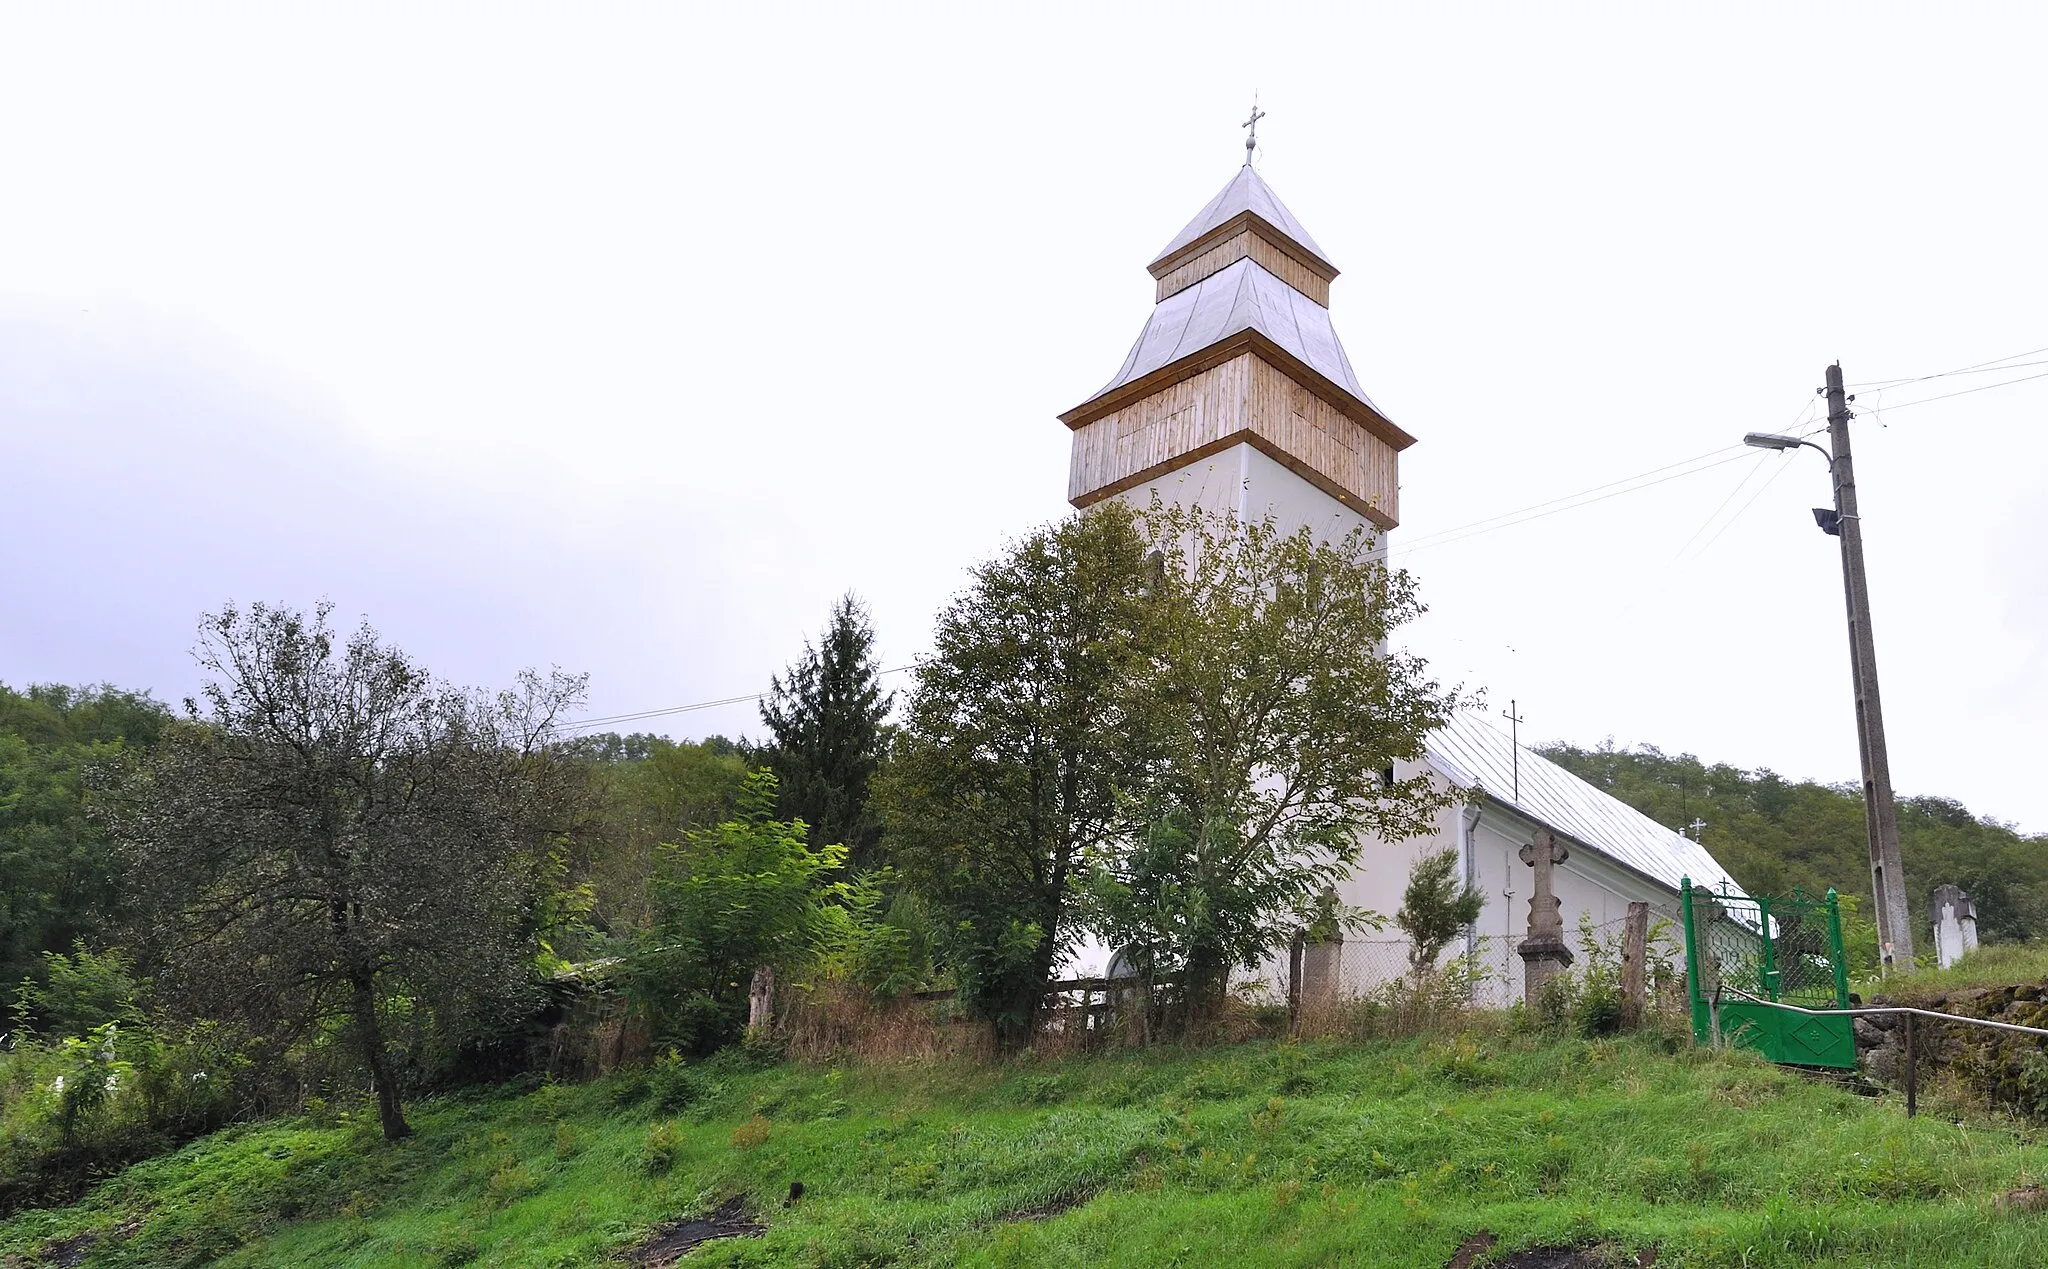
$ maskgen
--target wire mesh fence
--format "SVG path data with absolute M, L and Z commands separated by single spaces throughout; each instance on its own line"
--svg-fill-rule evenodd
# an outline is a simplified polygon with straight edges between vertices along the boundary
M 1349 939 L 1301 946 L 1298 960 L 1284 947 L 1255 972 L 1233 981 L 1228 1007 L 1199 1019 L 1208 1038 L 1255 1035 L 1366 1039 L 1435 1033 L 1469 1024 L 1472 1013 L 1508 1009 L 1524 1000 L 1525 968 L 1517 935 L 1472 933 L 1456 938 L 1433 958 L 1422 961 L 1406 938 Z M 969 1019 L 950 991 L 918 992 L 886 1006 L 817 992 L 783 1022 L 793 1050 L 923 1056 L 972 1048 L 985 1029 L 962 1027 Z M 1193 1015 L 1177 981 L 1170 976 L 1149 982 L 1121 975 L 1062 980 L 1046 985 L 1034 1043 L 1042 1049 L 1083 1051 L 1183 1037 Z M 1625 916 L 1594 922 L 1583 919 L 1567 936 L 1574 959 L 1561 978 L 1567 1005 L 1601 994 L 1619 1003 Z M 1683 936 L 1676 918 L 1653 912 L 1647 933 L 1644 981 L 1650 1015 L 1684 1011 Z
M 1391 987 L 1449 973 L 1465 987 L 1472 1003 L 1481 1007 L 1504 1007 L 1519 989 L 1521 961 L 1513 941 L 1503 936 L 1479 936 L 1455 941 L 1435 962 L 1417 964 L 1413 943 L 1407 940 L 1353 940 L 1305 949 L 1302 995 L 1344 999 L 1367 997 Z
M 1410 1033 L 1466 1011 L 1504 1009 L 1524 999 L 1525 968 L 1518 936 L 1473 934 L 1455 941 L 1430 962 L 1418 962 L 1412 942 L 1402 939 L 1363 939 L 1304 947 L 1298 982 L 1288 994 L 1297 1005 L 1301 1027 L 1311 1033 Z M 1566 938 L 1573 957 L 1560 986 L 1569 997 L 1601 993 L 1619 1000 L 1626 916 L 1595 922 L 1585 918 Z M 1647 927 L 1643 973 L 1647 1009 L 1652 1013 L 1681 1012 L 1684 1006 L 1683 935 L 1676 917 L 1652 911 Z

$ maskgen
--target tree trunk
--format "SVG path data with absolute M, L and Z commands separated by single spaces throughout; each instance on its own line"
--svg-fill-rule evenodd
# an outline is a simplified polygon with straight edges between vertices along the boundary
M 764 965 L 756 968 L 753 974 L 749 994 L 749 1013 L 747 1030 L 750 1037 L 765 1037 L 773 1026 L 773 1003 L 775 991 L 775 975 L 771 966 Z
M 355 1028 L 362 1057 L 370 1067 L 383 1134 L 387 1141 L 397 1141 L 410 1135 L 411 1130 L 403 1116 L 395 1074 L 392 1070 L 377 1019 L 373 978 L 366 969 L 350 974 Z
M 1227 993 L 1229 967 L 1217 948 L 1199 944 L 1191 948 L 1184 964 L 1182 989 L 1184 1039 L 1192 1041 L 1220 1015 L 1222 1002 Z

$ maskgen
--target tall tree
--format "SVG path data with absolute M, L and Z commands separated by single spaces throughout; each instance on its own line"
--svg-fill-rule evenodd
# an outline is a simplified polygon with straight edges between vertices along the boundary
M 1147 747 L 1133 735 L 1126 691 L 1147 650 L 1149 566 L 1129 511 L 1113 503 L 1031 534 L 973 572 L 972 584 L 939 616 L 931 658 L 920 666 L 903 725 L 880 789 L 897 864 L 937 917 L 964 1000 L 1008 1048 L 1028 1042 L 1053 968 L 1081 934 L 1068 909 L 1084 854 L 1124 829 L 1121 791 L 1137 785 Z
M 1386 649 L 1389 633 L 1422 611 L 1412 578 L 1372 556 L 1373 539 L 1362 529 L 1335 543 L 1318 540 L 1307 527 L 1283 534 L 1271 516 L 1254 521 L 1155 500 L 1144 516 L 1145 534 L 1166 561 L 1151 607 L 1160 642 L 1148 663 L 1141 710 L 1161 747 L 1153 797 L 1180 813 L 1186 848 L 1168 857 L 1177 904 L 1172 943 L 1186 999 L 1198 1008 L 1219 998 L 1233 967 L 1252 968 L 1319 916 L 1324 891 L 1357 864 L 1364 836 L 1397 842 L 1427 832 L 1449 797 L 1424 775 L 1389 781 L 1395 761 L 1419 758 L 1426 734 L 1448 722 L 1456 697 L 1431 680 L 1419 657 Z M 1160 852 L 1146 850 L 1132 856 L 1158 867 Z
M 869 787 L 883 756 L 884 727 L 895 697 L 881 691 L 870 616 L 850 592 L 836 603 L 819 646 L 809 645 L 783 676 L 774 677 L 760 713 L 774 740 L 768 758 L 780 784 L 780 814 L 806 822 L 812 842 L 846 845 L 850 868 L 864 870 L 880 866 L 881 823 L 868 804 Z
M 517 689 L 493 696 L 459 690 L 437 680 L 365 624 L 343 643 L 329 625 L 330 604 L 313 615 L 256 605 L 243 612 L 231 606 L 205 620 L 195 656 L 212 678 L 184 724 L 170 732 L 110 805 L 114 831 L 137 891 L 139 942 L 163 994 L 204 1016 L 238 1017 L 275 1042 L 290 1042 L 329 1020 L 342 1025 L 373 1084 L 384 1134 L 393 1140 L 409 1133 L 383 1011 L 394 1000 L 472 1025 L 528 1005 L 533 982 L 538 898 L 574 799 L 573 769 L 549 748 L 557 719 L 581 697 L 581 679 L 525 673 Z

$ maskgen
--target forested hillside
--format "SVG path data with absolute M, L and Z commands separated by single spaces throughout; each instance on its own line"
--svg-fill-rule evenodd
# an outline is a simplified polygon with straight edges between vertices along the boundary
M 1789 781 L 1766 768 L 1744 770 L 1725 763 L 1708 764 L 1689 754 L 1669 755 L 1648 744 L 1620 750 L 1610 743 L 1591 750 L 1561 743 L 1541 748 L 1547 757 L 1673 829 L 1703 819 L 1702 842 L 1750 891 L 1776 894 L 1797 885 L 1817 893 L 1831 886 L 1868 902 L 1870 887 L 1862 798 L 1856 787 Z M 2011 941 L 2048 935 L 2048 836 L 2027 836 L 1991 818 L 1975 816 L 1959 802 L 1933 795 L 1899 799 L 1898 814 L 1909 901 L 1917 927 L 1924 926 L 1932 888 L 1943 883 L 1958 884 L 1974 898 L 1981 937 L 1988 941 Z
M 116 765 L 127 755 L 155 744 L 169 721 L 168 710 L 147 695 L 105 687 L 85 689 L 43 684 L 17 692 L 0 683 L 0 1031 L 6 1030 L 14 1004 L 13 987 L 24 979 L 44 977 L 43 952 L 66 952 L 79 940 L 97 943 L 112 932 L 119 916 L 120 890 L 112 847 L 104 826 L 89 821 L 85 807 L 88 776 Z

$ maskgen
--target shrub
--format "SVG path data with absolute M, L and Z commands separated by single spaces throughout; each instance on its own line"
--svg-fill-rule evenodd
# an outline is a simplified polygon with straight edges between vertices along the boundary
M 1476 1012 L 1473 1001 L 1476 990 L 1488 977 L 1488 970 L 1474 958 L 1459 957 L 1414 976 L 1395 978 L 1360 996 L 1344 999 L 1330 1008 L 1304 1009 L 1298 1032 L 1303 1036 L 1337 1036 L 1362 1041 L 1459 1032 L 1473 1024 Z
M 1410 937 L 1410 971 L 1419 978 L 1433 966 L 1445 948 L 1476 921 L 1484 905 L 1484 895 L 1456 877 L 1460 862 L 1457 850 L 1448 847 L 1414 861 L 1401 907 L 1393 920 Z
M 79 1035 L 23 1041 L 0 1053 L 0 1214 L 25 1206 L 71 1201 L 95 1178 L 166 1150 L 226 1123 L 242 1107 L 241 1079 L 248 1061 L 220 1028 L 204 1025 L 165 1036 L 140 1019 L 128 1023 L 104 1022 Z
M 688 1065 L 676 1050 L 671 1049 L 658 1057 L 647 1075 L 645 1085 L 657 1108 L 666 1113 L 676 1113 L 701 1100 L 705 1092 L 705 1083 L 699 1072 Z
M 825 934 L 821 938 L 821 969 L 825 980 L 849 982 L 863 988 L 879 1001 L 888 1001 L 925 986 L 932 976 L 936 933 L 927 909 L 917 894 L 901 893 L 891 899 L 888 894 L 896 879 L 892 869 L 858 872 L 842 887 L 840 904 L 826 910 Z
M 34 1033 L 51 1037 L 78 1036 L 109 1023 L 133 1024 L 142 1021 L 142 991 L 132 977 L 132 963 L 119 949 L 94 954 L 82 940 L 74 942 L 72 954 L 43 952 L 43 981 L 24 979 L 15 992 L 15 1015 L 28 1020 Z
M 773 819 L 778 789 L 773 776 L 760 771 L 745 778 L 734 817 L 712 828 L 689 832 L 683 843 L 660 845 L 650 886 L 654 921 L 642 937 L 642 948 L 627 961 L 622 975 L 631 995 L 647 1009 L 655 1039 L 701 1055 L 740 1037 L 747 1019 L 749 985 L 757 967 L 801 965 L 812 961 L 840 921 L 836 904 L 844 885 L 827 879 L 844 865 L 846 849 L 839 845 L 809 846 L 804 822 Z
M 1572 1003 L 1571 1014 L 1574 1030 L 1583 1037 L 1594 1038 L 1619 1033 L 1622 1021 L 1622 999 L 1618 984 L 1603 979 L 1587 981 Z
M 639 1163 L 641 1170 L 651 1176 L 663 1175 L 672 1169 L 681 1153 L 681 1138 L 674 1121 L 664 1121 L 650 1126 L 641 1148 Z

